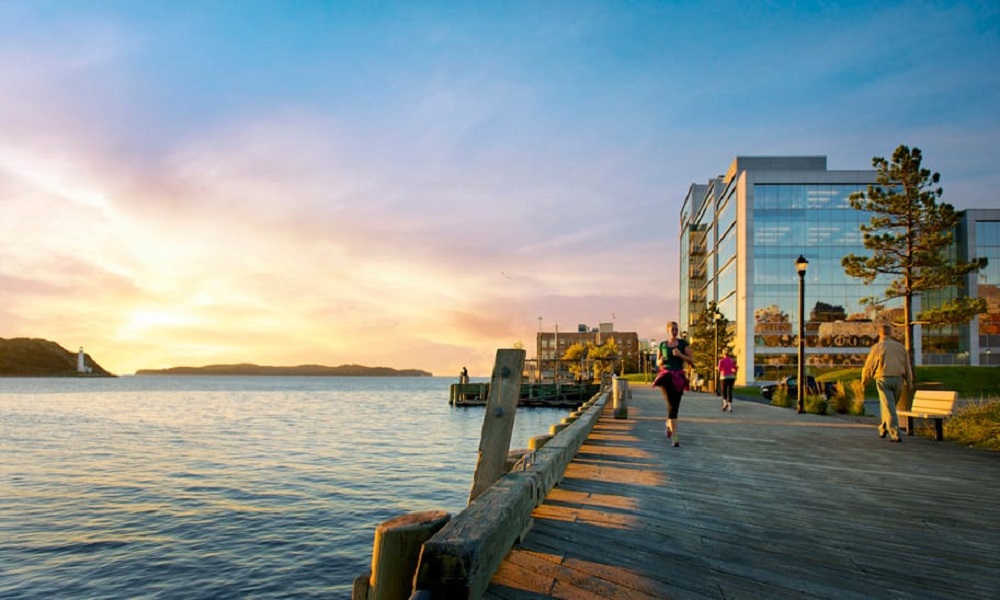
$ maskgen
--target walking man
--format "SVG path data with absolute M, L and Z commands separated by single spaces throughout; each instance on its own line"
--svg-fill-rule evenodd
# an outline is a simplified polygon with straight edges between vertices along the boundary
M 862 372 L 862 385 L 866 384 L 869 380 L 875 379 L 880 401 L 881 419 L 878 429 L 880 438 L 888 437 L 891 442 L 901 442 L 896 405 L 898 399 L 902 396 L 904 383 L 911 390 L 914 386 L 914 380 L 908 353 L 902 344 L 891 338 L 891 327 L 887 324 L 881 324 L 878 329 L 879 341 L 871 348 Z

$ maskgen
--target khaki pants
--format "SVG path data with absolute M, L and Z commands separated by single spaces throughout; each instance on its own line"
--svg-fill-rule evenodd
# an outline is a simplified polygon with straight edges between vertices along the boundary
M 899 438 L 899 427 L 897 411 L 897 400 L 905 399 L 902 377 L 888 376 L 876 379 L 876 386 L 878 391 L 880 402 L 881 421 L 878 430 L 880 434 L 888 434 L 889 438 L 894 440 Z

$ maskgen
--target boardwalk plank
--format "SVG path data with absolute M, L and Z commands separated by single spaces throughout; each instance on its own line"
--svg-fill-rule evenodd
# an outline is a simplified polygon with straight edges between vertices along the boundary
M 485 597 L 506 599 L 618 597 L 653 598 L 1000 598 L 1000 455 L 917 437 L 896 445 L 877 438 L 872 419 L 804 415 L 765 405 L 737 402 L 735 414 L 719 413 L 715 396 L 688 394 L 681 409 L 680 448 L 670 448 L 663 430 L 665 407 L 655 391 L 634 388 L 628 419 L 613 419 L 607 409 L 560 482 L 534 512 L 534 527 L 524 541 L 511 552 L 494 579 Z

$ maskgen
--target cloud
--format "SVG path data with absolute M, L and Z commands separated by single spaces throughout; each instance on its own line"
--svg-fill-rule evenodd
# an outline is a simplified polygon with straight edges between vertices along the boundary
M 998 76 L 980 66 L 997 52 L 996 11 L 961 2 L 957 6 L 767 7 L 730 24 L 727 9 L 641 3 L 622 11 L 603 4 L 510 8 L 469 7 L 442 13 L 432 4 L 358 13 L 345 7 L 289 11 L 275 6 L 256 14 L 264 24 L 248 30 L 221 5 L 181 17 L 176 7 L 89 9 L 59 4 L 44 14 L 29 5 L 3 4 L 0 15 L 0 84 L 14 92 L 0 97 L 0 282 L 4 282 L 0 333 L 47 337 L 86 349 L 112 370 L 246 360 L 279 364 L 356 362 L 450 372 L 467 363 L 474 372 L 487 371 L 497 347 L 521 341 L 531 350 L 539 316 L 568 330 L 617 317 L 616 327 L 652 337 L 677 313 L 677 215 L 689 185 L 721 174 L 736 154 L 828 154 L 833 169 L 868 168 L 871 155 L 889 153 L 899 142 L 920 146 L 958 208 L 990 200 L 987 191 L 999 185 L 993 164 Z M 700 43 L 705 30 L 713 31 L 713 44 Z

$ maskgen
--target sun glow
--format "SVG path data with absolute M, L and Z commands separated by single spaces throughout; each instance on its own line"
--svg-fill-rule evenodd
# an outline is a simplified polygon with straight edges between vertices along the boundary
M 139 310 L 132 313 L 127 322 L 123 324 L 118 333 L 120 338 L 129 339 L 134 339 L 147 336 L 155 333 L 157 329 L 180 327 L 188 327 L 202 324 L 203 320 L 192 315 L 175 312 L 148 310 Z

